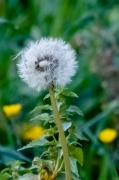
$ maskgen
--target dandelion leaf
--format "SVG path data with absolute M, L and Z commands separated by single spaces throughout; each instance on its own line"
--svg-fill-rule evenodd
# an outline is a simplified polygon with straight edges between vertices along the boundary
M 38 120 L 41 121 L 39 120 L 45 121 L 49 121 L 50 119 L 49 114 L 47 113 L 43 113 L 43 114 L 33 117 L 35 118 L 30 119 L 30 121 Z
M 0 176 L 6 172 L 9 171 L 9 168 L 7 168 L 3 169 L 0 173 Z
M 82 180 L 78 178 L 80 177 L 78 177 L 74 174 L 72 172 L 72 179 L 75 180 Z
M 63 130 L 65 131 L 71 127 L 72 123 L 70 122 L 65 122 L 63 123 L 62 124 Z
M 42 105 L 34 108 L 30 113 L 30 114 L 36 111 L 43 110 L 52 110 L 52 107 L 48 104 L 44 105 Z
M 76 159 L 75 159 L 72 157 L 70 157 L 71 170 L 73 174 L 74 173 L 78 178 L 79 176 L 77 167 L 77 163 Z
M 76 106 L 72 105 L 67 109 L 67 112 L 72 112 L 76 113 L 81 116 L 83 116 L 83 115 L 82 111 Z
M 81 148 L 73 146 L 72 144 L 69 148 L 70 155 L 78 161 L 81 166 L 83 166 L 83 152 Z
M 49 92 L 44 98 L 43 100 L 44 100 L 50 97 L 50 96 Z
M 57 106 L 58 110 L 59 111 L 62 104 L 62 102 L 57 102 Z
M 70 97 L 74 97 L 78 98 L 78 95 L 73 92 L 70 92 L 66 95 Z
M 0 179 L 3 180 L 7 180 L 11 179 L 11 175 L 9 173 L 5 172 L 5 173 L 0 175 Z
M 77 132 L 73 134 L 80 140 L 90 141 L 80 132 Z
M 22 148 L 17 151 L 27 149 L 29 148 L 32 148 L 40 146 L 45 146 L 54 145 L 54 141 L 48 141 L 45 136 L 44 134 L 43 136 L 38 139 L 34 140 Z

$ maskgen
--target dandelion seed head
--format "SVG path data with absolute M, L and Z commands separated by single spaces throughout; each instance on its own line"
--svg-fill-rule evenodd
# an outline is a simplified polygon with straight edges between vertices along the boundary
M 46 38 L 42 38 L 41 40 L 34 43 L 30 43 L 30 45 L 22 51 L 21 50 L 19 63 L 17 65 L 19 73 L 19 75 L 25 82 L 29 84 L 29 86 L 39 91 L 42 89 L 46 89 L 50 84 L 52 84 L 56 87 L 57 86 L 64 86 L 71 81 L 71 77 L 74 76 L 75 72 L 76 72 L 77 64 L 75 60 L 75 52 L 71 47 L 70 45 L 65 42 L 61 39 Z

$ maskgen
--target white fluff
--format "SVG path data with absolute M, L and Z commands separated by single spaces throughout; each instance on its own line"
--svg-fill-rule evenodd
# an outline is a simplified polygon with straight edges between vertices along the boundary
M 46 38 L 42 38 L 41 40 L 34 43 L 32 43 L 25 49 L 20 53 L 20 59 L 18 64 L 17 65 L 19 73 L 19 75 L 25 82 L 29 84 L 29 86 L 39 91 L 42 89 L 46 89 L 51 82 L 56 88 L 57 85 L 62 86 L 64 86 L 71 81 L 71 76 L 73 76 L 74 75 L 76 70 L 77 64 L 75 60 L 75 52 L 71 47 L 70 45 L 65 42 L 61 39 Z

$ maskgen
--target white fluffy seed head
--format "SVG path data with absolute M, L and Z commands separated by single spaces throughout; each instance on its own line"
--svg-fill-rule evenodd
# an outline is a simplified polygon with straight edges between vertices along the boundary
M 75 60 L 75 52 L 71 47 L 71 46 L 62 40 L 60 39 L 46 38 L 42 38 L 41 40 L 34 43 L 32 43 L 25 49 L 20 53 L 20 59 L 18 64 L 17 65 L 19 73 L 19 75 L 25 82 L 29 84 L 29 86 L 39 91 L 46 88 L 51 84 L 52 84 L 56 87 L 57 85 L 62 86 L 64 86 L 71 81 L 71 77 L 75 74 L 77 66 L 77 64 Z

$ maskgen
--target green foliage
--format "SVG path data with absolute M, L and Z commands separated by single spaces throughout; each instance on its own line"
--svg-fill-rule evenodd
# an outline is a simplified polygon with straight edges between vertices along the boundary
M 78 177 L 79 177 L 78 170 L 77 168 L 76 159 L 75 159 L 71 157 L 70 159 L 71 167 L 72 172 Z
M 38 120 L 49 121 L 49 117 L 48 113 L 44 113 L 42 114 L 37 116 L 31 119 L 31 121 L 36 120 Z
M 72 105 L 66 110 L 69 112 L 73 112 L 78 114 L 79 115 L 83 116 L 83 115 L 82 111 L 76 106 Z
M 72 146 L 69 147 L 70 155 L 76 159 L 82 167 L 83 165 L 83 152 L 81 148 L 70 145 Z
M 65 99 L 69 96 L 69 95 L 72 97 L 76 97 L 71 95 L 76 93 L 70 92 L 68 94 L 68 96 L 67 97 L 65 93 L 65 89 L 59 89 L 61 90 L 56 90 L 55 96 L 59 102 L 57 102 L 58 111 L 61 112 L 61 119 L 63 113 L 63 119 L 62 126 L 65 133 L 67 133 L 66 137 L 69 148 L 70 157 L 71 165 L 71 169 L 75 176 L 79 177 L 77 165 L 77 161 L 82 167 L 83 163 L 83 154 L 82 149 L 73 145 L 69 145 L 73 143 L 77 144 L 78 139 L 88 140 L 80 133 L 82 132 L 77 133 L 75 130 L 77 129 L 75 127 L 71 135 L 70 130 L 71 129 L 74 127 L 73 122 L 69 121 L 70 118 L 68 118 L 68 123 L 67 121 L 67 117 L 72 115 L 71 114 L 71 113 L 75 112 L 79 115 L 83 115 L 82 114 L 81 110 L 77 107 L 75 106 L 71 106 L 67 109 L 66 101 Z M 59 158 L 58 156 L 58 152 L 61 151 L 61 146 L 59 141 L 60 140 L 56 138 L 56 135 L 58 135 L 58 132 L 57 127 L 55 123 L 55 118 L 53 114 L 52 114 L 45 113 L 41 114 L 30 120 L 35 121 L 45 121 L 45 123 L 49 124 L 50 128 L 51 129 L 46 130 L 42 136 L 39 139 L 35 140 L 34 140 L 22 148 L 18 149 L 20 150 L 24 150 L 25 149 L 39 147 L 44 146 L 48 146 L 48 150 L 44 151 L 41 157 L 47 156 L 50 161 L 52 161 L 51 160 L 55 162 L 60 161 L 56 158 Z M 43 168 L 48 166 L 44 164 L 45 162 L 46 161 L 39 158 L 35 158 L 33 161 L 34 165 L 32 165 L 32 169 L 33 168 L 39 167 L 39 171 L 41 171 Z M 40 106 L 35 108 L 32 112 L 32 113 L 38 110 L 39 109 L 48 110 L 52 111 L 52 109 L 50 105 L 43 105 L 45 106 Z M 53 170 L 57 175 L 58 171 L 59 173 L 57 165 L 55 163 L 54 168 L 55 166 L 55 170 L 51 169 L 53 174 Z M 57 156 L 52 156 L 51 150 L 52 152 L 54 148 L 55 150 L 54 154 Z M 70 138 L 70 136 L 74 136 L 76 137 L 75 140 Z M 50 119 L 52 116 L 52 121 L 50 121 Z M 61 158 L 62 159 L 63 158 L 62 154 L 60 158 Z M 49 139 L 54 139 L 52 140 L 47 140 Z M 53 128 L 50 127 L 54 126 L 53 127 Z M 59 163 L 62 164 L 62 162 Z
M 53 145 L 56 143 L 53 141 L 48 141 L 45 136 L 42 136 L 41 138 L 33 141 L 28 144 L 27 145 L 20 149 L 18 150 L 24 150 L 25 149 L 32 148 L 40 146 L 46 146 Z
M 44 105 L 36 107 L 35 109 L 30 112 L 32 113 L 36 111 L 42 110 L 43 109 L 48 110 L 52 110 L 52 107 L 51 106 L 47 104 L 48 105 Z
M 7 172 L 5 173 L 0 175 L 0 178 L 3 180 L 10 180 L 11 178 L 11 177 Z
M 31 149 L 27 151 L 16 152 L 16 149 L 20 148 L 26 144 L 21 135 L 24 129 L 24 125 L 29 126 L 28 120 L 42 114 L 48 113 L 50 117 L 50 121 L 45 121 L 41 119 L 30 121 L 31 125 L 43 125 L 47 128 L 50 128 L 48 122 L 50 122 L 53 127 L 53 117 L 51 116 L 52 110 L 47 106 L 41 108 L 43 93 L 38 93 L 26 86 L 19 78 L 17 74 L 16 60 L 12 60 L 30 40 L 34 41 L 43 37 L 60 37 L 71 43 L 72 47 L 77 51 L 77 60 L 79 67 L 77 70 L 77 75 L 73 78 L 72 83 L 68 87 L 72 92 L 69 93 L 65 91 L 60 94 L 60 100 L 57 98 L 58 102 L 62 102 L 61 99 L 67 96 L 67 107 L 59 103 L 58 105 L 61 115 L 64 129 L 66 134 L 69 132 L 70 136 L 66 138 L 73 143 L 73 142 L 78 139 L 77 143 L 83 143 L 84 162 L 83 169 L 78 163 L 78 171 L 82 180 L 90 180 L 95 179 L 112 180 L 119 179 L 118 168 L 119 170 L 118 155 L 118 138 L 113 142 L 107 145 L 99 141 L 98 136 L 101 130 L 107 127 L 110 127 L 118 130 L 118 121 L 119 117 L 118 108 L 118 95 L 119 90 L 118 86 L 119 78 L 119 51 L 118 53 L 119 45 L 119 4 L 118 0 L 99 0 L 95 1 L 89 0 L 88 1 L 78 0 L 71 1 L 67 0 L 58 0 L 53 2 L 46 0 L 36 1 L 32 0 L 28 1 L 8 0 L 9 1 L 1 0 L 0 4 L 0 85 L 0 145 L 0 168 L 2 169 L 5 162 L 14 159 L 28 160 L 33 158 L 37 154 L 36 151 Z M 14 104 L 15 103 L 21 103 L 23 106 L 22 111 L 16 119 L 16 127 L 21 144 L 17 143 L 16 137 L 10 122 L 8 120 L 4 114 L 2 109 L 4 105 Z M 62 113 L 69 108 L 69 104 L 76 106 L 83 111 L 84 118 L 73 112 L 74 116 L 70 116 L 71 111 L 66 116 Z M 49 93 L 45 98 L 46 104 L 49 104 Z M 29 115 L 29 112 L 35 107 L 33 113 Z M 68 123 L 73 117 L 73 124 Z M 83 142 L 81 141 L 87 138 L 89 141 Z M 77 180 L 77 177 L 73 174 L 73 179 Z M 9 176 L 7 170 L 5 176 Z M 111 161 L 107 161 L 107 156 Z M 38 153 L 42 153 L 41 149 Z M 73 91 L 77 94 L 72 93 Z
M 22 163 L 23 164 L 25 163 L 20 161 L 17 160 L 17 161 L 6 163 L 6 167 L 7 165 L 8 167 L 1 171 L 0 176 L 1 179 L 6 180 L 14 180 L 18 179 L 19 175 L 19 171 L 21 167 Z
M 72 123 L 70 122 L 66 122 L 62 123 L 63 130 L 65 131 L 69 129 L 72 125 Z

